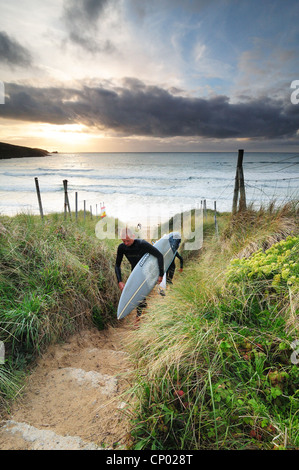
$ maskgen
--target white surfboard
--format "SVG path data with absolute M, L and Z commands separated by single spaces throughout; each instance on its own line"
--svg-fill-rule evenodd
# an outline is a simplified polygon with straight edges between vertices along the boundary
M 131 273 L 122 292 L 119 302 L 117 313 L 118 320 L 122 319 L 134 310 L 139 304 L 152 290 L 157 282 L 159 275 L 158 259 L 147 252 L 140 260 Z M 181 242 L 181 236 L 179 232 L 172 232 L 172 233 L 165 235 L 153 245 L 163 254 L 164 260 L 164 272 L 166 272 L 172 261 Z
M 162 289 L 166 289 L 166 272 L 165 272 L 163 277 L 162 280 L 162 281 L 159 285 L 160 288 Z

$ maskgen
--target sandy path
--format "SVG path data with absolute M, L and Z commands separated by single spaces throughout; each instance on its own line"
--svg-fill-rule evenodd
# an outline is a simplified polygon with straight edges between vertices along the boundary
M 28 378 L 21 397 L 13 405 L 9 415 L 0 424 L 0 450 L 7 450 L 103 449 L 120 448 L 126 449 L 129 442 L 128 408 L 130 396 L 124 392 L 129 388 L 130 376 L 130 361 L 124 345 L 134 330 L 132 326 L 134 316 L 130 315 L 115 328 L 110 327 L 101 332 L 96 329 L 85 330 L 71 337 L 63 344 L 51 346 L 45 354 L 39 359 L 36 367 Z

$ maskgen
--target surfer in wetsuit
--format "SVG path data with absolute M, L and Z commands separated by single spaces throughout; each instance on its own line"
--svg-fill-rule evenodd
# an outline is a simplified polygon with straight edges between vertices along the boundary
M 183 268 L 183 259 L 181 255 L 180 256 L 178 252 L 176 252 L 175 256 L 166 273 L 166 282 L 170 284 L 172 284 L 172 281 L 176 267 L 175 264 L 175 258 L 177 257 L 180 261 L 180 272 L 182 272 Z
M 148 253 L 156 257 L 158 261 L 159 275 L 157 283 L 161 283 L 164 273 L 164 258 L 160 251 L 143 239 L 135 239 L 135 235 L 130 231 L 132 230 L 126 228 L 122 230 L 121 235 L 122 242 L 118 247 L 115 266 L 115 271 L 119 287 L 121 292 L 126 284 L 122 281 L 121 268 L 121 264 L 124 254 L 131 265 L 131 270 L 133 270 L 136 265 L 143 256 L 144 254 Z M 143 309 L 147 306 L 145 298 L 137 307 L 137 313 L 136 320 L 139 320 Z

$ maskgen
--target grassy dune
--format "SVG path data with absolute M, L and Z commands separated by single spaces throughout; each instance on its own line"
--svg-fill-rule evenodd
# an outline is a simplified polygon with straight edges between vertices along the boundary
M 96 221 L 89 218 L 84 221 L 80 213 L 78 223 L 63 219 L 63 215 L 54 214 L 41 221 L 40 217 L 23 214 L 12 218 L 0 217 L 0 339 L 5 345 L 5 364 L 0 366 L 0 403 L 13 396 L 18 389 L 21 377 L 38 354 L 45 350 L 48 344 L 63 340 L 70 334 L 87 325 L 94 324 L 100 329 L 115 321 L 115 311 L 119 295 L 114 278 L 114 243 L 100 242 L 95 236 L 94 228 Z
M 219 237 L 215 236 L 214 218 L 211 211 L 204 223 L 204 244 L 200 252 L 184 252 L 185 265 L 183 273 L 176 272 L 174 284 L 168 289 L 166 297 L 153 298 L 139 330 L 134 331 L 129 346 L 135 366 L 135 379 L 131 391 L 136 396 L 136 408 L 131 410 L 133 449 L 293 449 L 299 447 L 299 378 L 294 341 L 299 340 L 298 321 L 298 260 L 299 256 L 297 207 L 295 202 L 278 209 L 273 206 L 236 215 L 218 214 Z M 64 340 L 68 335 L 92 323 L 100 329 L 115 321 L 119 293 L 115 279 L 114 264 L 118 240 L 100 241 L 95 236 L 95 221 L 80 214 L 78 222 L 65 220 L 62 215 L 54 214 L 41 221 L 39 217 L 27 215 L 0 218 L 0 339 L 5 345 L 6 361 L 0 368 L 0 408 L 19 391 L 23 374 L 27 372 L 36 357 L 51 343 Z
M 279 209 L 272 207 L 255 212 L 250 210 L 242 215 L 220 217 L 220 239 L 214 237 L 213 220 L 210 216 L 205 225 L 204 245 L 199 255 L 190 260 L 183 274 L 176 273 L 174 285 L 169 288 L 166 297 L 155 300 L 130 346 L 136 365 L 135 385 L 133 389 L 137 399 L 133 432 L 136 449 L 254 449 L 299 448 L 299 382 L 298 365 L 291 361 L 293 340 L 299 339 L 298 322 L 299 252 L 298 223 L 295 204 L 290 204 Z

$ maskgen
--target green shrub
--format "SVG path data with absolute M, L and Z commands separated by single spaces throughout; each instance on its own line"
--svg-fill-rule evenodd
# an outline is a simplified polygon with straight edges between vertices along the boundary
M 299 237 L 292 237 L 290 236 L 286 239 L 274 244 L 265 252 L 261 249 L 253 254 L 249 258 L 235 259 L 231 262 L 227 272 L 228 282 L 237 283 L 247 280 L 272 280 L 268 285 L 277 291 L 280 291 L 288 286 L 298 288 L 299 286 Z

